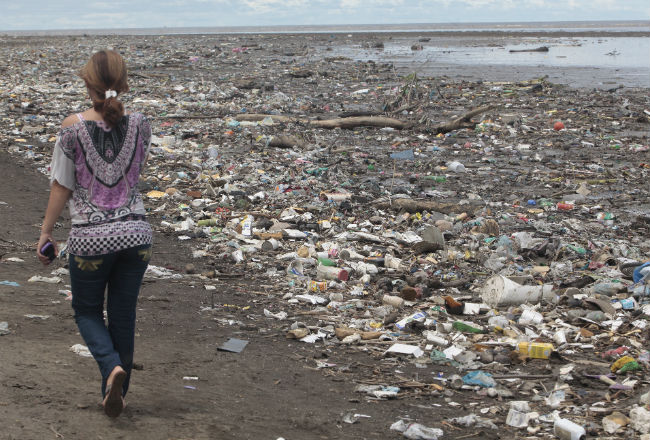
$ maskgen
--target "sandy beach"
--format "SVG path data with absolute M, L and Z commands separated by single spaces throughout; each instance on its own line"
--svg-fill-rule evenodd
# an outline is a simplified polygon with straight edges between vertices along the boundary
M 560 408 L 565 416 L 584 421 L 593 436 L 603 436 L 600 409 L 625 411 L 645 392 L 646 370 L 628 373 L 637 387 L 615 393 L 586 374 L 608 374 L 609 364 L 599 353 L 627 343 L 641 354 L 650 329 L 631 325 L 644 311 L 620 312 L 621 330 L 568 313 L 586 307 L 565 292 L 616 276 L 619 261 L 650 259 L 648 194 L 650 107 L 646 69 L 459 63 L 417 57 L 429 47 L 459 52 L 485 46 L 505 53 L 525 39 L 527 47 L 549 45 L 549 57 L 558 45 L 584 38 L 650 38 L 650 33 L 476 33 L 454 33 L 40 36 L 0 36 L 0 176 L 0 280 L 0 322 L 8 322 L 8 334 L 0 336 L 0 412 L 3 439 L 278 439 L 361 439 L 402 438 L 389 427 L 400 418 L 445 430 L 445 438 L 527 438 L 527 431 L 505 424 L 510 400 L 527 400 L 542 415 Z M 131 91 L 124 97 L 126 106 L 150 116 L 155 141 L 141 188 L 155 233 L 154 264 L 158 270 L 145 278 L 138 310 L 135 369 L 125 414 L 116 421 L 105 419 L 100 406 L 96 363 L 69 350 L 80 342 L 67 295 L 65 270 L 59 283 L 28 282 L 34 274 L 52 278 L 54 269 L 65 269 L 63 259 L 43 269 L 33 253 L 48 194 L 47 168 L 61 120 L 89 105 L 76 71 L 94 50 L 110 46 L 123 53 L 129 67 Z M 532 285 L 551 284 L 563 302 L 539 309 L 548 317 L 537 326 L 516 324 L 522 309 L 500 310 L 513 327 L 482 334 L 444 334 L 471 354 L 452 362 L 435 357 L 423 331 L 454 317 L 446 312 L 444 295 L 480 304 L 480 287 L 490 275 L 504 269 L 530 279 Z M 308 292 L 308 281 L 316 277 L 316 266 L 305 263 L 305 275 L 293 278 L 283 254 L 307 255 L 326 241 L 352 247 L 369 259 L 388 254 L 404 262 L 397 270 L 356 265 L 348 282 L 329 284 L 326 292 Z M 495 339 L 532 332 L 547 341 L 557 320 L 564 321 L 577 343 L 553 359 L 523 359 Z M 451 388 L 446 379 L 471 368 L 488 370 L 501 382 L 492 395 L 483 387 Z M 420 236 L 436 223 L 444 247 L 414 248 L 409 234 Z M 386 337 L 342 343 L 335 330 L 356 327 Z M 427 356 L 386 355 L 385 350 L 397 341 L 423 348 Z M 384 294 L 403 295 L 408 286 L 414 293 L 409 304 L 393 311 L 382 303 Z M 571 388 L 557 407 L 544 400 L 561 377 Z M 216 350 L 229 337 L 250 341 L 240 354 Z M 395 322 L 424 311 L 433 322 L 415 322 L 400 329 Z M 535 438 L 550 438 L 552 423 L 534 422 Z M 252 215 L 257 236 L 243 236 L 241 222 Z M 532 249 L 514 241 L 524 233 L 545 246 Z M 488 329 L 488 314 L 460 316 Z M 59 242 L 66 240 L 67 215 L 54 233 Z M 485 420 L 464 425 L 454 418 L 473 414 Z M 331 129 L 322 122 L 344 120 L 352 125 Z M 261 251 L 261 241 L 280 240 L 278 246 Z M 418 207 L 399 209 L 400 200 L 414 200 Z M 301 340 L 303 332 L 316 338 L 313 344 Z M 393 46 L 408 47 L 407 53 L 391 52 Z M 322 293 L 323 305 L 307 296 Z M 199 220 L 212 221 L 210 227 L 198 227 Z M 623 430 L 611 438 L 630 438 Z

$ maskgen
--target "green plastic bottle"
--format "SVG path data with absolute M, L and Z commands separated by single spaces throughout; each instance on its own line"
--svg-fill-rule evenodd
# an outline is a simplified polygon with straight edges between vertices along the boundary
M 453 328 L 462 332 L 469 333 L 482 334 L 486 331 L 472 326 L 460 321 L 456 321 L 452 324 Z
M 318 260 L 320 264 L 324 266 L 328 266 L 332 267 L 336 266 L 336 262 L 328 258 L 323 257 L 319 257 Z

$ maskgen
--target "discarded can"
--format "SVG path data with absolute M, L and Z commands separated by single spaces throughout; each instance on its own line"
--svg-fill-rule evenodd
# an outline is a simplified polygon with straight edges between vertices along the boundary
M 313 292 L 323 292 L 327 290 L 327 282 L 323 281 L 319 281 L 311 280 L 308 283 L 308 291 Z

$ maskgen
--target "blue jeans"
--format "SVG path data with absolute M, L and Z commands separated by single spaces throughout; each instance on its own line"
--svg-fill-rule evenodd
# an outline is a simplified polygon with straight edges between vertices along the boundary
M 151 245 L 143 245 L 104 255 L 85 257 L 69 255 L 69 264 L 74 315 L 80 333 L 98 365 L 102 376 L 102 397 L 106 392 L 106 381 L 113 369 L 119 365 L 128 373 L 121 395 L 126 395 L 128 388 L 133 362 L 135 325 L 137 300 L 143 277 L 151 255 Z M 103 312 L 106 287 L 108 287 L 106 305 L 108 326 L 105 325 Z

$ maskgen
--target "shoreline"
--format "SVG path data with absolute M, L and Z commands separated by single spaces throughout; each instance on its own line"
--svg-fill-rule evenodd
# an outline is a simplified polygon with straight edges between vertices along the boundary
M 332 35 L 369 38 L 368 37 L 377 35 L 399 37 L 423 36 L 428 37 L 443 37 L 510 38 L 514 37 L 553 38 L 613 38 L 636 37 L 641 38 L 650 37 L 650 31 L 602 31 L 598 30 L 584 31 L 523 31 L 515 30 L 511 31 L 489 30 L 464 31 L 460 30 L 444 30 L 438 31 L 430 30 L 397 31 L 391 30 L 361 31 L 345 31 L 341 30 L 316 32 L 312 31 L 298 32 L 277 32 L 273 31 L 265 32 L 256 31 L 246 32 L 173 32 L 166 33 L 156 32 L 149 33 L 143 32 L 136 32 L 130 33 L 126 30 L 100 30 L 96 31 L 88 30 L 45 31 L 0 31 L 0 38 L 59 38 L 82 37 L 181 37 L 214 36 L 228 37 L 235 36 L 263 36 L 306 37 L 328 36 Z
M 368 61 L 392 64 L 396 73 L 403 75 L 414 73 L 431 78 L 442 77 L 474 81 L 497 82 L 515 82 L 544 78 L 550 82 L 569 86 L 573 88 L 599 89 L 611 89 L 623 87 L 650 89 L 650 69 L 644 66 L 619 66 L 599 65 L 597 60 L 593 65 L 558 65 L 553 61 L 567 56 L 532 62 L 523 60 L 521 55 L 506 60 L 501 53 L 494 53 L 495 48 L 520 44 L 557 47 L 571 45 L 581 38 L 627 38 L 631 35 L 650 39 L 650 32 L 507 32 L 503 31 L 441 32 L 405 32 L 334 34 L 319 33 L 301 34 L 233 34 L 111 35 L 0 36 L 0 40 L 8 50 L 25 45 L 42 47 L 45 53 L 50 48 L 63 47 L 89 40 L 100 46 L 121 48 L 131 45 L 153 45 L 174 46 L 178 51 L 175 63 L 182 71 L 212 70 L 211 58 L 217 56 L 223 59 L 224 54 L 237 47 L 246 51 L 237 61 L 241 63 L 272 63 L 278 60 L 282 63 L 305 63 L 339 57 L 354 62 Z M 157 70 L 157 65 L 141 65 L 136 55 L 135 71 Z M 425 50 L 413 51 L 408 48 L 422 40 L 427 40 Z M 235 66 L 221 65 L 220 71 L 230 71 Z M 478 51 L 484 59 L 476 59 L 467 55 L 470 51 L 474 57 Z M 407 48 L 401 52 L 393 50 L 396 44 Z M 206 48 L 211 48 L 212 54 L 204 53 Z M 200 52 L 204 52 L 203 57 L 193 57 Z M 493 53 L 502 59 L 490 58 Z M 590 53 L 581 48 L 582 55 Z M 430 52 L 431 47 L 440 48 Z M 382 48 L 375 48 L 378 43 Z

